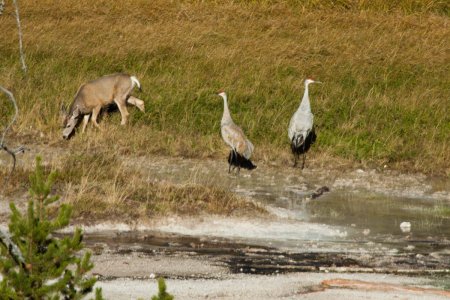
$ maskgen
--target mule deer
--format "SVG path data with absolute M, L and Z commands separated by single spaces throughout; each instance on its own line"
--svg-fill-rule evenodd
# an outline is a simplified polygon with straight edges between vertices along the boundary
M 129 114 L 126 107 L 127 103 L 135 106 L 144 112 L 145 108 L 143 101 L 130 95 L 135 85 L 141 90 L 140 84 L 136 77 L 121 73 L 117 74 L 107 75 L 84 84 L 79 88 L 71 105 L 69 111 L 63 106 L 61 110 L 64 118 L 63 123 L 63 138 L 68 139 L 74 131 L 75 127 L 79 124 L 82 116 L 83 118 L 82 132 L 84 132 L 90 117 L 95 127 L 100 128 L 97 122 L 97 118 L 102 108 L 112 103 L 116 103 L 121 114 L 121 125 L 125 125 Z

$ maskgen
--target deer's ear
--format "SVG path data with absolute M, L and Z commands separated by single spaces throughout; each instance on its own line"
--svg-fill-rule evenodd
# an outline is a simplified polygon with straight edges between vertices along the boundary
M 66 116 L 67 114 L 67 108 L 62 102 L 60 109 L 60 115 L 62 116 Z
M 72 115 L 75 119 L 76 118 L 81 115 L 79 108 L 78 107 L 76 108 L 75 109 Z
M 67 120 L 68 117 L 67 108 L 64 104 L 61 104 L 60 110 L 59 113 L 59 117 L 60 123 L 61 123 L 63 127 L 65 127 Z

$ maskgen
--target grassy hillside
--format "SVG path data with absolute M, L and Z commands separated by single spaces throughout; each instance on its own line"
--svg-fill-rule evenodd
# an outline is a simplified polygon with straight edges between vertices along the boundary
M 20 4 L 24 35 L 24 44 L 29 71 L 25 77 L 20 70 L 15 19 L 10 4 L 0 19 L 0 84 L 13 89 L 22 111 L 14 132 L 25 140 L 59 144 L 72 149 L 91 147 L 97 151 L 144 154 L 154 153 L 200 157 L 223 157 L 227 149 L 220 140 L 219 130 L 223 104 L 215 92 L 220 89 L 228 91 L 231 112 L 236 123 L 241 125 L 256 147 L 255 160 L 275 160 L 280 164 L 287 164 L 290 158 L 287 125 L 303 94 L 303 80 L 310 76 L 323 81 L 323 85 L 311 86 L 310 94 L 318 135 L 317 143 L 311 150 L 311 164 L 319 165 L 331 159 L 381 166 L 386 164 L 391 167 L 450 175 L 450 99 L 449 4 L 445 1 L 349 1 L 144 1 L 36 1 L 22 0 Z M 58 113 L 61 102 L 69 104 L 81 83 L 120 70 L 138 76 L 145 92 L 135 95 L 146 101 L 147 112 L 143 114 L 130 106 L 130 124 L 125 128 L 120 127 L 120 114 L 112 114 L 102 119 L 103 133 L 89 127 L 86 136 L 78 135 L 69 142 L 62 141 Z M 0 96 L 1 125 L 6 123 L 4 116 L 10 110 L 5 97 Z

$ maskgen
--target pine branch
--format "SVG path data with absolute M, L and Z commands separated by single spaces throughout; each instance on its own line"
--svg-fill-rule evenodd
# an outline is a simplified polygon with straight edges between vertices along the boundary
M 102 289 L 100 288 L 96 288 L 95 293 L 95 300 L 104 300 L 103 296 L 102 295 Z
M 152 297 L 151 300 L 173 300 L 174 298 L 174 296 L 166 292 L 167 287 L 165 282 L 163 278 L 161 276 L 158 280 L 158 294 Z
M 37 157 L 35 171 L 30 177 L 30 199 L 27 213 L 21 213 L 11 201 L 10 205 L 11 213 L 8 233 L 0 232 L 0 271 L 2 278 L 0 282 L 0 299 L 81 299 L 93 291 L 96 280 L 94 276 L 89 276 L 89 271 L 93 268 L 90 252 L 86 252 L 82 257 L 78 254 L 84 248 L 81 229 L 76 229 L 72 237 L 58 238 L 51 235 L 55 230 L 67 226 L 70 220 L 71 206 L 66 204 L 61 205 L 57 216 L 49 216 L 49 204 L 54 202 L 57 197 L 50 194 L 56 173 L 45 174 L 44 169 L 41 163 L 41 158 Z M 101 293 L 99 290 L 96 294 L 96 300 L 101 300 Z

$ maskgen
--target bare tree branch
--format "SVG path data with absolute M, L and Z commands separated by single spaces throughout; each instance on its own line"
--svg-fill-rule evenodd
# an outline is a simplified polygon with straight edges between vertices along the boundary
M 12 92 L 11 92 L 2 86 L 0 84 L 0 90 L 7 95 L 13 104 L 15 111 L 12 121 L 8 124 L 3 133 L 2 137 L 0 141 L 0 145 L 3 145 L 4 143 L 4 139 L 7 132 L 16 120 L 18 115 L 18 108 L 17 103 Z
M 16 263 L 26 270 L 26 267 L 25 260 L 19 248 L 18 247 L 11 239 L 9 232 L 5 231 L 4 231 L 0 229 L 0 243 L 4 245 L 8 251 L 9 253 Z
M 25 63 L 25 57 L 23 49 L 22 36 L 21 24 L 19 14 L 19 10 L 17 0 L 13 0 L 13 1 L 15 8 L 15 12 L 18 30 L 19 40 L 19 49 L 21 62 L 22 66 L 22 70 L 26 73 L 27 71 L 27 67 Z
M 5 3 L 4 0 L 0 0 L 0 15 L 2 15 L 4 10 Z
M 11 92 L 2 86 L 0 84 L 0 91 L 1 91 L 7 95 L 13 104 L 15 111 L 13 118 L 9 124 L 6 127 L 2 135 L 0 142 L 0 149 L 4 150 L 13 157 L 13 166 L 10 173 L 8 177 L 11 175 L 15 168 L 16 164 L 16 153 L 20 153 L 25 151 L 25 147 L 21 146 L 16 149 L 9 149 L 4 143 L 4 139 L 8 130 L 10 129 L 13 124 L 16 120 L 18 115 L 18 108 L 17 103 L 12 92 Z

